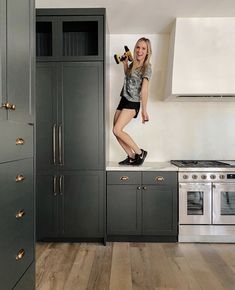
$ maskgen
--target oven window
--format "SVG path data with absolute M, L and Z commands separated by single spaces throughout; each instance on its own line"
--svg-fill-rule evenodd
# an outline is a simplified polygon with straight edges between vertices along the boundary
M 221 194 L 221 215 L 235 215 L 235 192 L 229 191 L 222 191 Z
M 204 193 L 201 191 L 188 191 L 187 194 L 187 215 L 203 215 L 203 203 Z

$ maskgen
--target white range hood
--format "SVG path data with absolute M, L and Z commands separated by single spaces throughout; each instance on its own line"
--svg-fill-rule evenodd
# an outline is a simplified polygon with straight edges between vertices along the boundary
M 235 101 L 235 18 L 219 18 L 177 18 L 171 33 L 170 40 L 168 67 L 165 94 L 165 100 L 172 101 Z

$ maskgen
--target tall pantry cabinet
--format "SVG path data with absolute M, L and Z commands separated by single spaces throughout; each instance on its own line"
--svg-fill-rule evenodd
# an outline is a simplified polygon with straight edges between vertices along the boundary
M 105 16 L 105 9 L 37 9 L 36 34 L 37 72 L 36 88 L 37 94 L 37 199 L 37 240 L 79 240 L 83 241 L 102 240 L 105 236 L 104 218 L 105 202 L 104 185 L 105 177 L 104 138 L 104 92 Z
M 0 0 L 0 132 L 1 136 L 0 149 L 0 261 L 0 290 L 15 289 L 20 290 L 33 290 L 35 285 L 34 280 L 34 235 L 34 147 L 33 143 L 34 125 L 34 74 L 35 50 L 34 41 L 35 37 L 34 28 L 35 21 L 34 16 L 34 1 L 30 0 Z

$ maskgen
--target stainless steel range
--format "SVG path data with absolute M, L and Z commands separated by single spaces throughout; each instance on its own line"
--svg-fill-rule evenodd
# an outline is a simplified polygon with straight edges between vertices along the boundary
M 229 161 L 223 162 L 219 161 L 185 160 L 172 160 L 171 163 L 179 167 L 178 177 L 179 187 L 179 242 L 235 242 L 235 161 Z

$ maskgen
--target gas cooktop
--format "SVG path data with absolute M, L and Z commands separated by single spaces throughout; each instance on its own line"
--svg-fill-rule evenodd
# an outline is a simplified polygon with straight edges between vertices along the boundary
M 171 164 L 175 165 L 179 167 L 186 167 L 184 168 L 193 167 L 197 168 L 209 167 L 207 168 L 212 167 L 230 167 L 232 166 L 228 163 L 219 161 L 211 160 L 171 160 Z

